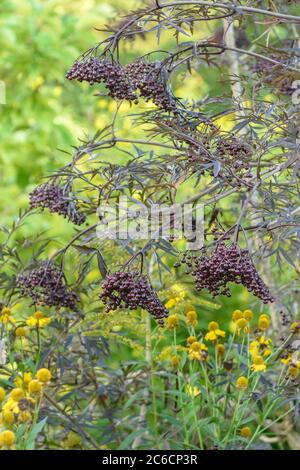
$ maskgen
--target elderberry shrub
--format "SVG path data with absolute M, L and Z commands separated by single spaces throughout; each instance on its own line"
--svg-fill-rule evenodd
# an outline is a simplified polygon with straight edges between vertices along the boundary
M 104 284 L 103 282 L 102 290 L 100 294 L 100 298 L 106 306 L 106 311 L 115 310 L 119 308 L 125 308 L 134 309 L 141 308 L 147 311 L 157 320 L 160 325 L 164 324 L 163 319 L 168 316 L 168 311 L 159 299 L 146 277 L 136 272 L 124 272 L 116 271 L 116 272 L 106 277 Z
M 68 192 L 67 195 L 64 188 L 57 184 L 53 183 L 44 183 L 33 190 L 29 195 L 30 201 L 30 209 L 38 208 L 44 210 L 45 208 L 49 209 L 51 213 L 57 213 L 68 219 L 76 225 L 80 225 L 85 222 L 86 216 L 78 210 L 77 206 L 70 198 Z
M 222 241 L 219 241 L 211 254 L 208 254 L 205 248 L 201 249 L 201 254 L 192 258 L 188 256 L 184 256 L 182 261 L 187 265 L 187 267 L 192 269 L 192 274 L 195 279 L 195 286 L 198 291 L 206 289 L 214 296 L 221 295 L 231 296 L 230 290 L 228 285 L 230 282 L 243 285 L 249 292 L 251 292 L 265 303 L 273 302 L 274 300 L 270 293 L 268 288 L 259 275 L 254 265 L 248 250 L 242 249 L 235 243 L 227 245 Z
M 53 262 L 45 261 L 36 268 L 26 273 L 27 272 L 20 274 L 17 278 L 17 286 L 19 287 L 21 296 L 30 297 L 35 305 L 64 307 L 74 309 L 79 299 L 78 295 L 73 291 L 69 290 L 64 281 L 63 274 L 54 264 Z

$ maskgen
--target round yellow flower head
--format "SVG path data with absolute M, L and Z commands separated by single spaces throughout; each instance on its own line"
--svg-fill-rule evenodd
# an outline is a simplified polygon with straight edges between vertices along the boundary
M 299 321 L 295 321 L 293 322 L 292 322 L 290 327 L 290 331 L 294 334 L 298 333 L 300 329 L 300 323 Z
M 240 310 L 234 310 L 232 314 L 232 320 L 235 321 L 240 320 L 238 319 L 243 318 L 243 312 Z
M 168 328 L 177 328 L 179 325 L 179 320 L 177 315 L 175 314 L 171 315 L 166 319 L 166 324 Z
M 2 419 L 4 424 L 7 425 L 11 425 L 13 424 L 15 420 L 14 413 L 11 411 L 7 409 L 8 410 L 4 409 L 2 413 Z
M 198 352 L 202 350 L 204 345 L 196 341 L 191 344 L 190 349 L 194 352 Z
M 213 321 L 209 323 L 208 326 L 208 330 L 210 331 L 214 331 L 218 329 L 219 329 L 219 324 L 217 322 Z
M 259 372 L 262 372 L 266 370 L 266 365 L 265 365 L 263 357 L 259 355 L 253 357 L 253 362 L 251 366 L 251 370 Z
M 241 318 L 237 320 L 236 325 L 238 329 L 242 329 L 246 327 L 247 325 L 247 320 L 245 318 Z
M 27 333 L 26 328 L 22 327 L 18 327 L 17 329 L 16 327 L 15 333 L 16 337 L 25 337 Z
M 36 374 L 36 377 L 40 382 L 45 383 L 49 382 L 50 381 L 52 376 L 50 371 L 46 368 L 41 368 L 43 369 L 39 369 Z
M 4 400 L 6 394 L 4 389 L 2 388 L 4 387 L 0 387 L 0 402 Z
M 253 314 L 252 310 L 248 309 L 246 309 L 243 313 L 244 318 L 249 322 L 253 319 Z
M 2 309 L 1 314 L 3 315 L 7 315 L 7 316 L 11 315 L 11 309 L 7 307 L 6 307 Z
M 217 354 L 220 356 L 224 356 L 225 352 L 225 346 L 223 344 L 219 344 L 215 347 L 217 347 Z
M 241 427 L 240 434 L 241 436 L 245 438 L 250 438 L 252 435 L 252 431 L 250 427 L 246 426 L 242 428 Z
M 198 321 L 197 316 L 197 315 L 196 311 L 192 310 L 186 313 L 186 321 L 187 325 L 192 326 L 197 326 Z
M 171 357 L 171 361 L 173 368 L 176 368 L 174 369 L 178 368 L 178 367 L 180 363 L 180 357 L 178 356 L 173 356 Z
M 18 416 L 18 422 L 21 423 L 27 423 L 31 421 L 32 417 L 31 413 L 27 410 L 23 411 L 21 411 Z
M 198 340 L 197 339 L 195 336 L 189 336 L 187 339 L 187 344 L 190 345 Z
M 13 400 L 17 402 L 18 401 L 24 396 L 24 393 L 22 389 L 20 388 L 15 388 L 11 390 L 10 395 L 12 399 Z
M 236 382 L 236 386 L 239 390 L 240 389 L 244 390 L 248 388 L 248 382 L 249 384 L 248 378 L 244 377 L 245 376 L 240 376 L 237 380 Z
M 28 389 L 30 393 L 39 393 L 41 391 L 42 387 L 40 381 L 35 379 L 36 380 L 32 380 L 29 382 Z
M 43 317 L 44 319 L 44 314 L 40 311 L 38 311 L 34 313 L 34 318 L 38 320 L 42 319 Z
M 270 324 L 270 319 L 268 315 L 262 314 L 259 318 L 258 325 L 261 330 L 267 330 Z
M 15 441 L 15 435 L 12 431 L 8 430 L 7 430 L 0 433 L 0 446 L 6 448 L 10 448 L 14 445 Z

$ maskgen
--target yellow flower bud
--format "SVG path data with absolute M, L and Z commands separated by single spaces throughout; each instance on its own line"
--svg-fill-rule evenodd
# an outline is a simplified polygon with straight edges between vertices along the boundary
M 250 438 L 252 435 L 252 431 L 250 427 L 246 426 L 242 428 L 241 427 L 240 434 L 241 436 L 245 438 Z
M 0 388 L 0 402 L 4 400 L 6 394 L 4 389 L 1 387 Z
M 7 430 L 0 433 L 0 446 L 2 447 L 9 448 L 13 446 L 15 442 L 15 434 L 11 431 Z
M 46 368 L 41 368 L 43 369 L 39 369 L 36 374 L 36 377 L 40 382 L 45 383 L 49 382 L 50 381 L 52 376 L 51 377 L 51 372 Z
M 239 389 L 240 389 L 244 390 L 247 389 L 249 381 L 247 380 L 249 379 L 243 376 L 241 376 L 237 379 L 236 383 L 236 387 Z
M 42 387 L 42 386 L 40 381 L 35 379 L 29 382 L 28 389 L 30 393 L 39 393 L 41 391 Z
M 10 394 L 11 398 L 15 401 L 19 401 L 24 395 L 24 393 L 22 389 L 20 388 L 16 388 L 12 390 Z

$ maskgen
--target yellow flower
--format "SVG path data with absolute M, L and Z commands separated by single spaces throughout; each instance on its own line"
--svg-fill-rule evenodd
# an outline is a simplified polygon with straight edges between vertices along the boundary
M 52 376 L 51 377 L 51 372 L 46 368 L 41 368 L 43 369 L 39 369 L 36 374 L 36 377 L 40 382 L 45 383 L 49 382 L 50 381 Z
M 258 324 L 259 328 L 264 331 L 267 330 L 270 324 L 270 319 L 268 315 L 264 314 L 263 314 L 259 316 Z
M 22 398 L 23 398 L 24 394 L 23 390 L 20 388 L 15 388 L 11 390 L 10 395 L 11 399 L 17 402 Z
M 259 343 L 259 348 L 264 357 L 266 357 L 270 355 L 272 351 L 271 350 L 269 346 L 271 345 L 272 341 L 270 338 L 265 338 L 265 337 L 263 334 L 258 341 Z
M 18 422 L 21 423 L 26 423 L 31 421 L 32 417 L 31 413 L 27 410 L 23 411 L 21 411 L 18 416 Z
M 25 337 L 27 333 L 26 328 L 22 327 L 18 327 L 17 329 L 16 327 L 15 333 L 16 337 Z
M 193 327 L 197 326 L 198 321 L 197 316 L 197 314 L 195 310 L 191 310 L 186 313 L 186 324 L 189 326 L 193 326 Z
M 235 321 L 239 320 L 239 319 L 243 318 L 243 312 L 240 310 L 234 310 L 232 314 L 232 320 Z
M 281 358 L 281 363 L 285 365 L 287 365 L 291 362 L 292 358 L 292 356 L 293 355 L 289 354 L 285 357 Z
M 290 331 L 294 334 L 298 333 L 300 329 L 300 323 L 299 321 L 295 321 L 293 322 L 292 322 L 290 327 Z
M 8 425 L 12 425 L 14 423 L 15 419 L 13 412 L 9 410 L 3 410 L 2 415 L 2 419 L 4 424 L 10 426 Z
M 12 313 L 10 308 L 6 307 L 2 309 L 0 316 L 0 322 L 3 324 L 7 324 L 8 322 L 13 323 L 15 323 L 15 320 L 11 314 Z
M 209 341 L 215 341 L 219 338 L 217 337 L 225 337 L 226 334 L 225 331 L 219 329 L 219 325 L 217 322 L 213 321 L 208 324 L 208 332 L 205 336 L 205 339 Z
M 242 428 L 241 427 L 240 434 L 241 436 L 245 438 L 250 438 L 252 435 L 252 431 L 250 427 L 246 426 Z
M 166 303 L 165 306 L 168 310 L 169 309 L 175 306 L 177 302 L 176 301 L 174 298 L 170 298 Z
M 287 372 L 289 376 L 293 379 L 295 379 L 298 375 L 299 373 L 300 363 L 294 364 L 295 363 L 291 363 L 289 367 Z
M 194 359 L 202 361 L 206 361 L 208 356 L 208 352 L 207 354 L 208 349 L 206 345 L 202 343 L 197 342 L 197 341 L 192 343 L 189 349 L 189 359 Z
M 216 349 L 217 347 L 217 354 L 220 356 L 224 356 L 225 352 L 225 346 L 222 344 L 217 344 Z
M 251 366 L 251 370 L 255 371 L 256 372 L 262 372 L 266 370 L 266 365 L 265 365 L 263 357 L 259 355 L 255 356 L 254 356 L 252 361 L 253 361 L 252 365 Z
M 11 398 L 6 401 L 6 403 L 2 406 L 3 411 L 10 411 L 16 414 L 18 414 L 20 410 L 19 411 L 18 403 L 19 402 L 17 402 Z
M 51 317 L 46 317 L 42 312 L 38 311 L 36 312 L 35 312 L 33 316 L 31 316 L 26 320 L 26 324 L 30 327 L 35 327 L 42 328 L 45 326 L 46 326 L 51 323 L 52 319 Z
M 4 400 L 5 398 L 5 391 L 2 386 L 1 388 L 0 386 L 0 402 Z
M 237 380 L 236 382 L 236 386 L 239 390 L 240 389 L 244 390 L 248 388 L 248 382 L 249 384 L 248 378 L 244 377 L 245 376 L 240 376 Z
M 249 352 L 251 356 L 255 356 L 259 355 L 259 342 L 255 340 L 256 341 L 252 341 L 249 346 Z
M 248 309 L 246 309 L 243 313 L 243 317 L 249 322 L 253 319 L 253 314 L 252 310 Z
M 171 361 L 173 368 L 176 368 L 174 369 L 178 368 L 178 367 L 180 363 L 180 357 L 178 356 L 173 356 L 171 357 Z
M 4 448 L 10 448 L 14 445 L 15 441 L 15 434 L 11 431 L 7 430 L 0 433 L 0 446 Z
M 239 332 L 242 329 L 246 328 L 248 323 L 246 319 L 245 318 L 241 318 L 236 321 L 236 326 Z
M 22 375 L 19 375 L 15 378 L 14 383 L 17 387 L 27 389 L 28 387 L 29 382 L 32 380 L 32 375 L 30 372 L 26 372 Z
M 171 315 L 166 319 L 166 323 L 168 328 L 177 328 L 179 325 L 179 320 L 177 315 L 176 314 L 172 314 L 174 315 Z
M 194 397 L 198 396 L 201 392 L 201 391 L 198 387 L 187 384 L 186 387 L 186 392 L 189 396 Z
M 39 393 L 41 391 L 42 387 L 40 381 L 35 379 L 29 382 L 28 389 L 30 393 Z
M 189 336 L 187 339 L 187 344 L 190 345 L 198 340 L 197 339 L 195 336 Z

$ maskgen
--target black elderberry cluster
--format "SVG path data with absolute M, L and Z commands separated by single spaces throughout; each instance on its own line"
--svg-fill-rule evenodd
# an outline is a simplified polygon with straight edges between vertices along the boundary
M 141 58 L 124 67 L 118 63 L 113 63 L 103 57 L 102 59 L 90 57 L 91 58 L 76 61 L 66 75 L 66 78 L 70 80 L 86 81 L 92 85 L 96 83 L 104 83 L 109 91 L 109 96 L 118 99 L 138 103 L 138 93 L 146 100 L 152 100 L 160 108 L 170 112 L 176 112 L 176 107 L 175 100 L 170 94 L 167 89 L 167 81 L 163 75 L 160 62 L 148 63 Z
M 29 195 L 30 201 L 30 209 L 34 209 L 36 208 L 44 210 L 45 208 L 49 209 L 51 213 L 55 213 L 59 214 L 68 219 L 78 226 L 84 223 L 86 218 L 84 214 L 79 211 L 76 204 L 70 199 L 69 194 L 66 194 L 65 189 L 58 184 L 52 183 L 45 183 L 35 188 Z
M 126 66 L 126 73 L 130 80 L 134 85 L 136 89 L 139 89 L 140 94 L 146 101 L 153 100 L 154 104 L 160 108 L 170 112 L 176 112 L 176 104 L 174 99 L 167 90 L 167 81 L 164 75 L 160 62 L 151 63 L 147 62 L 142 59 L 137 59 L 137 60 Z
M 161 302 L 145 276 L 141 275 L 137 272 L 122 272 L 118 271 L 106 277 L 100 294 L 100 298 L 106 306 L 106 311 L 115 310 L 119 308 L 125 308 L 134 309 L 141 308 L 147 311 L 157 320 L 159 324 L 163 325 L 164 323 L 163 319 L 168 316 L 168 311 Z
M 253 263 L 248 250 L 242 249 L 235 243 L 228 245 L 223 241 L 219 241 L 211 254 L 207 254 L 207 249 L 203 248 L 199 256 L 191 258 L 188 256 L 184 256 L 182 261 L 190 268 L 195 279 L 195 286 L 198 291 L 206 289 L 211 293 L 213 297 L 220 295 L 232 296 L 228 284 L 230 283 L 241 284 L 265 303 L 274 301 L 267 287 L 259 275 Z
M 47 261 L 27 273 L 20 274 L 17 278 L 17 286 L 19 287 L 21 296 L 30 297 L 35 305 L 64 307 L 74 309 L 79 299 L 76 293 L 68 289 L 64 282 L 63 274 L 53 263 Z
M 76 61 L 66 75 L 66 78 L 70 80 L 87 81 L 90 85 L 94 85 L 96 83 L 104 83 L 109 91 L 109 96 L 120 100 L 125 99 L 129 101 L 137 101 L 137 96 L 132 85 L 124 72 L 124 68 L 120 64 L 114 63 L 105 58 L 101 59 L 93 57 L 89 57 L 88 59 Z

